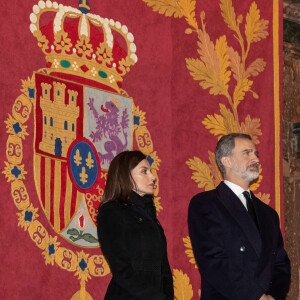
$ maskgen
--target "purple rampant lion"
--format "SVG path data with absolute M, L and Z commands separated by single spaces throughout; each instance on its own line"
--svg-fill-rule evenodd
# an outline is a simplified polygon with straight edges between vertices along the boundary
M 129 116 L 126 108 L 123 109 L 121 122 L 119 124 L 119 116 L 121 112 L 119 108 L 111 101 L 105 102 L 104 107 L 102 104 L 100 108 L 103 113 L 100 114 L 96 109 L 94 105 L 94 98 L 89 98 L 88 106 L 92 112 L 96 122 L 96 132 L 93 132 L 89 135 L 93 142 L 99 141 L 104 137 L 108 139 L 104 144 L 104 148 L 107 153 L 102 153 L 98 152 L 101 163 L 110 163 L 115 156 L 126 149 L 128 145 L 128 136 L 126 131 L 129 127 Z M 119 136 L 122 133 L 125 139 L 125 143 L 123 144 Z

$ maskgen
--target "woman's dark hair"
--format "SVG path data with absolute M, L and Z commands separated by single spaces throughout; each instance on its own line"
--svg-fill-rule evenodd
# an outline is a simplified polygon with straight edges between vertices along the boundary
M 134 182 L 131 175 L 131 171 L 143 160 L 146 159 L 146 155 L 139 151 L 125 151 L 118 154 L 112 161 L 109 167 L 107 177 L 106 184 L 103 196 L 102 195 L 101 205 L 109 201 L 116 200 L 120 202 L 128 202 L 130 194 L 134 188 Z

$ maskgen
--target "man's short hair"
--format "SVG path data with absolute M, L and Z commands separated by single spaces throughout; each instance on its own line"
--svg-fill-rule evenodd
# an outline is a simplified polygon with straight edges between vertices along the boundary
M 235 146 L 235 138 L 240 138 L 245 139 L 252 140 L 251 136 L 247 134 L 239 133 L 230 133 L 230 134 L 222 136 L 218 143 L 216 147 L 215 154 L 217 163 L 220 170 L 224 177 L 225 173 L 225 168 L 221 161 L 222 158 L 225 157 L 231 156 L 233 150 Z

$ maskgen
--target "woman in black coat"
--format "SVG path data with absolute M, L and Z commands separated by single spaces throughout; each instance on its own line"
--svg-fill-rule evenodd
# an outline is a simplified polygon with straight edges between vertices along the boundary
M 155 178 L 152 174 L 150 166 L 144 154 L 139 151 L 126 151 L 117 155 L 112 161 L 108 171 L 106 185 L 98 213 L 98 235 L 102 251 L 110 266 L 112 277 L 105 296 L 105 300 L 132 300 L 170 300 L 174 298 L 172 275 L 167 256 L 167 246 L 164 232 L 156 217 L 156 212 L 153 200 Z

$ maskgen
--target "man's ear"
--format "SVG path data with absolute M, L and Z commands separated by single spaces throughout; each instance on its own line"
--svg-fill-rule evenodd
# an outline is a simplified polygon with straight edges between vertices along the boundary
M 226 168 L 230 168 L 231 166 L 231 161 L 229 157 L 227 156 L 225 156 L 221 158 L 221 161 L 224 167 Z

